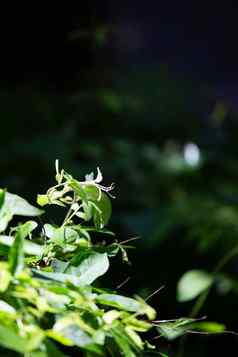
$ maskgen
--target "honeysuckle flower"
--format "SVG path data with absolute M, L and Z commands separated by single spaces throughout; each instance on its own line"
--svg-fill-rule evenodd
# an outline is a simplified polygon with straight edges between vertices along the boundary
M 85 176 L 85 181 L 80 183 L 83 184 L 93 185 L 96 186 L 99 190 L 99 196 L 98 200 L 102 199 L 101 198 L 101 191 L 107 192 L 107 194 L 112 198 L 116 198 L 109 192 L 112 191 L 114 188 L 114 183 L 113 183 L 109 186 L 104 186 L 99 183 L 103 180 L 103 177 L 99 167 L 97 167 L 97 175 L 95 179 L 94 178 L 94 173 L 92 172 L 89 174 Z

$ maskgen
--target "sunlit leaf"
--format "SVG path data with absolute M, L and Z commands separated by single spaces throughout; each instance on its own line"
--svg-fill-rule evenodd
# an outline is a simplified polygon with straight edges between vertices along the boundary
M 122 313 L 116 310 L 110 310 L 106 312 L 105 313 L 103 316 L 103 320 L 108 324 L 112 324 L 112 322 L 120 317 L 121 314 Z
M 30 204 L 24 199 L 17 195 L 6 192 L 5 203 L 9 208 L 11 212 L 13 215 L 30 216 L 30 217 L 42 215 L 43 211 L 35 207 Z
M 30 351 L 37 350 L 40 346 L 45 337 L 45 335 L 42 329 L 36 325 L 31 325 L 28 327 L 27 336 L 27 340 L 25 345 L 25 349 L 26 351 Z
M 208 288 L 210 287 L 213 281 L 213 279 L 212 275 L 204 271 L 196 270 L 192 270 L 187 272 L 183 275 L 179 281 L 177 289 L 177 297 L 178 301 L 183 302 L 191 300 L 195 298 Z
M 115 294 L 112 290 L 91 286 L 99 277 L 106 273 L 109 267 L 109 258 L 121 250 L 125 260 L 127 260 L 126 251 L 115 242 L 108 246 L 99 240 L 97 244 L 93 243 L 97 234 L 113 234 L 103 227 L 108 223 L 111 213 L 111 202 L 105 193 L 113 188 L 101 186 L 102 175 L 99 169 L 95 180 L 92 175 L 86 176 L 89 181 L 79 182 L 63 171 L 59 172 L 58 163 L 56 163 L 57 185 L 49 189 L 46 195 L 37 196 L 40 205 L 55 204 L 69 207 L 61 226 L 46 223 L 40 232 L 33 232 L 37 225 L 33 220 L 9 228 L 8 233 L 0 235 L 1 257 L 5 260 L 8 253 L 8 261 L 0 262 L 0 346 L 30 357 L 65 356 L 61 349 L 67 354 L 75 353 L 89 357 L 110 355 L 112 357 L 119 355 L 134 357 L 141 355 L 144 346 L 150 348 L 149 344 L 145 344 L 139 333 L 149 331 L 153 324 L 148 321 L 153 320 L 156 311 L 138 296 L 134 299 Z M 37 215 L 43 212 L 16 195 L 8 194 L 0 189 L 0 230 L 4 231 L 14 215 Z M 91 226 L 85 227 L 83 220 L 90 221 Z M 35 237 L 38 244 L 32 241 Z M 31 257 L 24 257 L 25 253 Z M 90 232 L 94 232 L 90 237 Z
M 131 317 L 127 317 L 126 320 L 127 324 L 133 328 L 133 330 L 141 332 L 145 332 L 149 330 L 151 328 L 151 324 L 149 322 L 142 320 L 140 320 L 133 316 L 129 316 Z
M 53 272 L 37 271 L 33 268 L 35 275 L 42 276 L 42 278 L 50 279 L 61 282 L 70 282 L 76 285 L 82 286 L 90 284 L 107 271 L 109 267 L 109 263 L 108 259 L 107 254 L 101 254 L 95 252 L 88 255 L 84 255 L 79 261 L 77 266 L 70 264 L 68 266 L 64 273 L 62 272 L 63 266 L 62 264 L 62 269 L 59 269 L 60 272 Z M 74 258 L 74 264 L 76 261 Z
M 31 255 L 42 256 L 44 249 L 44 247 L 32 242 L 28 240 L 25 240 L 24 243 L 24 253 L 28 255 Z M 0 235 L 0 244 L 6 245 L 6 246 L 10 247 L 12 246 L 14 242 L 14 238 L 10 236 L 8 236 Z
M 12 315 L 10 314 L 15 314 L 16 312 L 15 308 L 14 308 L 10 305 L 4 301 L 2 300 L 0 300 L 0 312 L 2 312 Z
M 4 203 L 1 208 L 0 211 L 0 232 L 4 232 L 7 227 L 9 222 L 12 220 L 13 216 L 13 214 L 8 206 Z
M 47 195 L 39 194 L 37 196 L 37 201 L 38 205 L 40 205 L 42 207 L 48 204 L 49 204 L 49 200 Z
M 128 311 L 133 312 L 143 313 L 142 305 L 137 300 L 119 295 L 115 294 L 102 294 L 97 296 L 97 301 L 101 304 L 114 307 L 120 309 Z
M 69 282 L 73 284 L 74 285 L 79 286 L 79 278 L 70 274 L 61 273 L 55 272 L 51 272 L 35 269 L 33 267 L 32 272 L 33 272 L 35 277 L 43 279 L 50 280 L 57 282 L 65 283 Z
M 9 254 L 9 267 L 10 271 L 13 275 L 17 275 L 23 270 L 24 266 L 24 239 L 36 228 L 37 224 L 37 223 L 33 221 L 29 221 L 24 224 L 18 227 L 16 233 L 13 245 L 11 247 Z
M 17 195 L 6 192 L 5 195 L 4 203 L 0 209 L 0 232 L 2 232 L 6 229 L 9 222 L 10 222 L 14 215 L 27 216 L 38 216 L 40 215 L 44 212 L 35 207 L 30 204 L 24 199 Z
M 139 335 L 140 334 L 136 333 L 134 329 L 129 326 L 126 326 L 125 329 L 125 331 L 128 335 L 134 342 L 138 347 L 139 349 L 143 349 L 143 344 L 142 340 Z
M 119 349 L 122 351 L 125 356 L 130 357 L 136 357 L 140 351 L 140 348 L 138 348 L 137 343 L 136 345 L 133 339 L 132 339 L 128 336 L 127 335 L 124 329 L 118 324 L 119 325 L 111 329 L 111 332 L 115 340 L 118 345 Z
M 71 243 L 75 241 L 79 236 L 77 232 L 73 229 L 69 227 L 61 227 L 57 228 L 52 225 L 48 224 L 45 224 L 44 227 L 44 232 L 47 237 L 50 238 L 51 241 L 58 245 L 63 247 L 64 245 L 65 247 L 66 243 Z
M 61 335 L 64 340 L 65 338 L 65 344 L 67 344 L 73 346 L 77 346 L 82 348 L 99 354 L 100 355 L 102 351 L 100 347 L 96 344 L 95 343 L 93 337 L 88 334 L 87 332 L 83 331 L 81 327 L 77 324 L 77 320 L 74 319 L 69 316 L 64 318 L 58 319 L 53 328 L 52 332 L 51 337 L 55 337 L 55 339 L 59 339 Z
M 19 334 L 9 327 L 4 326 L 0 324 L 0 344 L 1 346 L 12 350 L 24 354 L 26 350 L 26 340 L 22 338 Z
M 0 292 L 4 292 L 8 287 L 11 280 L 11 273 L 10 275 L 8 264 L 5 262 L 0 262 Z
M 81 199 L 87 202 L 87 194 L 81 185 L 77 180 L 73 179 L 71 179 L 69 185 Z
M 79 284 L 82 285 L 88 285 L 92 283 L 99 277 L 105 274 L 109 267 L 109 261 L 106 253 L 102 254 L 94 252 L 92 254 L 91 252 L 88 254 L 82 255 L 82 258 L 79 258 L 77 267 L 75 264 L 77 261 L 77 257 L 74 258 L 69 266 L 66 271 L 67 272 L 79 277 Z

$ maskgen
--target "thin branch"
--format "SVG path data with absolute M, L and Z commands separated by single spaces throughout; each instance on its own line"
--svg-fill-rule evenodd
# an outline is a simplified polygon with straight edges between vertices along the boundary
M 165 285 L 163 285 L 160 287 L 148 296 L 145 300 L 146 301 L 153 297 L 155 295 L 163 289 L 165 288 Z
M 125 244 L 131 241 L 140 239 L 142 237 L 136 236 L 138 237 L 133 237 L 124 241 L 118 243 L 120 244 L 123 245 L 121 244 Z
M 180 319 L 182 318 L 178 318 L 176 319 L 160 320 L 155 320 L 151 322 L 156 323 L 158 323 L 156 324 L 171 322 L 176 322 Z M 207 319 L 207 316 L 202 316 L 204 317 L 193 319 L 192 320 L 193 322 L 197 321 L 201 321 Z M 185 317 L 184 319 L 186 319 Z
M 227 330 L 219 332 L 211 332 L 201 331 L 191 330 L 187 330 L 186 333 L 189 334 L 207 335 L 209 336 L 210 335 L 214 335 L 227 334 L 231 334 L 237 336 L 238 336 L 238 332 L 237 334 L 236 332 Z
M 124 281 L 117 286 L 116 285 L 116 289 L 119 289 L 127 283 L 131 278 L 132 277 L 127 277 Z

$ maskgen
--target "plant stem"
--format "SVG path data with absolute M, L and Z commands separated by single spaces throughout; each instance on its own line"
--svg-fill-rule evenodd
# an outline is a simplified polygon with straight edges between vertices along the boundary
M 74 192 L 74 194 L 73 201 L 66 215 L 62 224 L 62 227 L 66 225 L 71 218 L 73 217 L 76 212 L 72 209 L 73 204 L 76 202 L 76 196 Z
M 238 255 L 238 245 L 237 245 L 223 257 L 219 260 L 213 271 L 213 275 L 215 279 L 216 276 L 221 270 L 234 256 Z M 200 296 L 193 307 L 189 316 L 191 318 L 196 318 L 197 315 L 204 305 L 207 298 L 209 294 L 212 284 L 200 295 Z M 180 344 L 179 349 L 178 357 L 183 357 L 184 355 L 185 344 L 186 340 L 186 336 L 184 336 L 181 340 Z
M 232 250 L 227 253 L 224 257 L 222 257 L 215 267 L 213 271 L 213 274 L 215 278 L 216 276 L 221 270 L 232 258 L 238 254 L 238 246 L 235 246 Z M 212 285 L 210 285 L 201 295 L 198 299 L 191 312 L 189 317 L 195 318 L 203 306 L 208 296 Z

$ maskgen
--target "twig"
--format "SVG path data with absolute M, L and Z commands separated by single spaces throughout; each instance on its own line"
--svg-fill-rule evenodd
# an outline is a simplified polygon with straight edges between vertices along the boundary
M 148 296 L 145 300 L 146 301 L 153 297 L 154 295 L 161 291 L 161 290 L 165 288 L 165 285 L 163 285 L 160 287 Z
M 119 289 L 127 283 L 131 278 L 132 277 L 127 277 L 124 281 L 117 286 L 116 289 Z
M 124 241 L 118 243 L 120 244 L 121 244 L 121 245 L 129 242 L 135 240 L 140 239 L 139 235 L 138 237 L 133 237 Z

